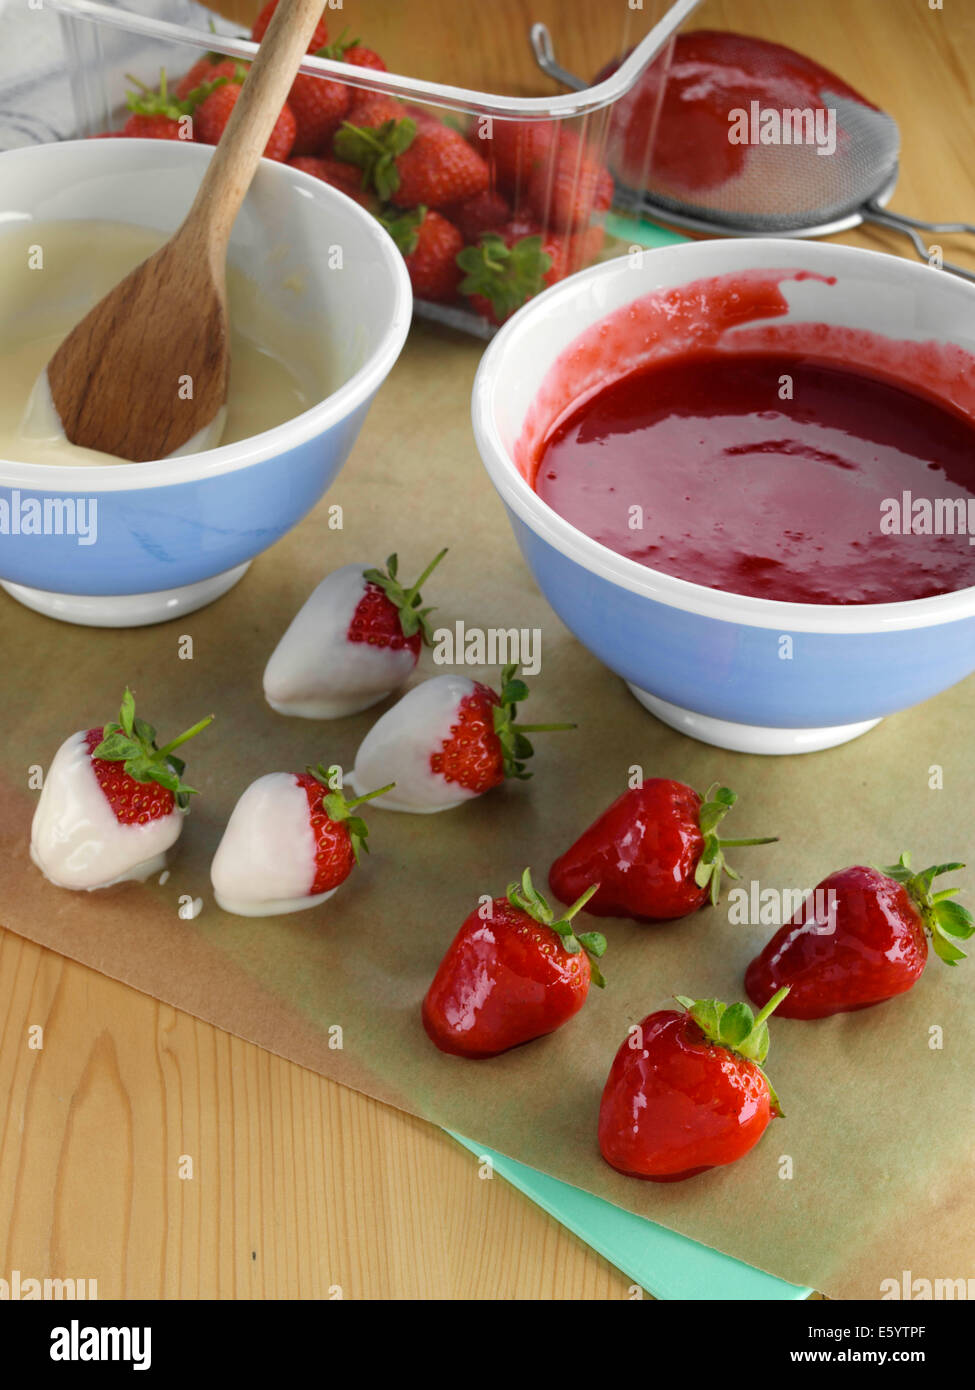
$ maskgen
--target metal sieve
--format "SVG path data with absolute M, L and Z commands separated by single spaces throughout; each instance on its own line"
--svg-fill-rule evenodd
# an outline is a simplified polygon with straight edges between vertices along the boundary
M 886 209 L 897 183 L 900 140 L 897 122 L 833 74 L 785 46 L 726 31 L 698 30 L 678 35 L 629 91 L 614 104 L 608 125 L 606 155 L 617 184 L 617 202 L 628 210 L 706 234 L 749 237 L 819 237 L 846 230 L 868 221 L 908 236 L 921 260 L 931 259 L 920 232 L 975 234 L 975 225 L 961 222 L 926 222 Z M 530 39 L 539 67 L 553 79 L 576 90 L 591 86 L 559 66 L 547 26 L 535 23 Z M 943 268 L 974 282 L 975 273 L 945 260 Z M 733 129 L 749 139 L 736 144 L 728 137 Z

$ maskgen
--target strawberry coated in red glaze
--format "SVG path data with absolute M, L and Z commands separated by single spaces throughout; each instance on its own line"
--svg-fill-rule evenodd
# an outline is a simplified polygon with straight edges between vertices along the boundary
M 595 881 L 601 884 L 588 909 L 594 915 L 623 916 L 646 921 L 672 920 L 686 916 L 719 897 L 722 872 L 737 880 L 738 876 L 726 863 L 723 852 L 726 847 L 773 843 L 773 838 L 722 840 L 715 834 L 718 825 L 738 799 L 728 788 L 713 784 L 703 798 L 684 783 L 655 777 L 622 794 L 551 867 L 549 881 L 553 893 L 563 902 L 572 901 L 582 886 Z
M 120 825 L 146 824 L 169 815 L 176 808 L 184 809 L 195 790 L 181 781 L 185 763 L 173 755 L 175 750 L 209 725 L 215 716 L 209 716 L 161 748 L 156 745 L 156 729 L 136 716 L 134 697 L 130 689 L 125 689 L 118 721 L 87 731 L 86 741 L 96 779 Z
M 351 814 L 355 808 L 391 789 L 391 785 L 348 800 L 340 789 L 333 787 L 337 769 L 318 766 L 295 776 L 296 782 L 305 790 L 308 802 L 310 826 L 314 835 L 316 874 L 308 896 L 324 893 L 337 887 L 349 876 L 362 851 L 368 852 L 368 829 L 362 818 Z
M 870 1007 L 909 990 L 923 973 L 928 956 L 928 935 L 938 957 L 953 966 L 966 956 L 956 942 L 969 938 L 975 929 L 971 913 L 952 900 L 958 888 L 931 891 L 937 875 L 965 868 L 959 863 L 937 865 L 917 874 L 911 869 L 909 856 L 903 854 L 898 864 L 883 871 L 859 865 L 832 874 L 822 881 L 790 921 L 782 926 L 748 967 L 744 981 L 749 998 L 761 1005 L 785 984 L 791 993 L 779 1011 L 784 1018 L 813 1019 Z
M 430 607 L 422 608 L 421 587 L 447 553 L 444 547 L 410 588 L 404 589 L 398 578 L 398 558 L 395 553 L 388 557 L 386 570 L 372 569 L 363 572 L 368 585 L 353 614 L 346 639 L 354 644 L 364 642 L 377 647 L 395 650 L 409 649 L 417 658 L 423 643 L 433 641 L 429 621 Z
M 627 1037 L 616 1054 L 601 1099 L 598 1127 L 599 1146 L 604 1159 L 621 1173 L 656 1182 L 675 1182 L 740 1159 L 757 1144 L 772 1117 L 781 1114 L 778 1099 L 762 1069 L 769 1048 L 767 1018 L 788 993 L 783 989 L 756 1018 L 747 1005 L 676 997 L 682 1011 L 664 1010 L 649 1014 Z
M 582 1009 L 591 983 L 605 984 L 596 962 L 606 950 L 606 941 L 599 932 L 574 933 L 571 920 L 585 903 L 589 893 L 558 918 L 532 884 L 530 871 L 526 869 L 519 884 L 510 884 L 507 897 L 495 899 L 469 914 L 445 955 L 422 1004 L 422 1022 L 429 1037 L 442 1052 L 474 1059 L 488 1058 L 554 1031 Z
M 434 772 L 476 794 L 481 794 L 509 778 L 524 780 L 532 776 L 525 768 L 525 760 L 533 755 L 533 747 L 525 735 L 530 732 L 570 730 L 576 726 L 568 723 L 528 725 L 515 723 L 517 707 L 529 694 L 527 685 L 516 676 L 517 666 L 513 664 L 503 669 L 500 695 L 483 683 L 474 682 L 474 692 L 460 701 L 456 720 L 447 739 L 431 756 L 430 765 Z

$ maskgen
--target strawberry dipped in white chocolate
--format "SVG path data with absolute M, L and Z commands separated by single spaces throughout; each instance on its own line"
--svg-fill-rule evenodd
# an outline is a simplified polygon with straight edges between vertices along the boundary
M 264 675 L 264 692 L 269 705 L 281 714 L 325 720 L 350 715 L 370 707 L 403 685 L 415 668 L 422 644 L 432 641 L 428 619 L 431 608 L 422 608 L 421 586 L 447 552 L 443 549 L 409 589 L 399 582 L 397 555 L 389 556 L 386 571 L 359 564 L 346 565 L 328 575 L 310 595 L 282 637 L 268 663 Z
M 509 778 L 524 780 L 531 776 L 524 764 L 534 751 L 526 733 L 573 729 L 575 724 L 516 724 L 517 706 L 530 692 L 512 664 L 502 671 L 500 695 L 484 684 L 459 675 L 441 675 L 414 687 L 381 717 L 365 737 L 357 753 L 353 777 L 356 788 L 393 781 L 396 788 L 377 797 L 374 804 L 384 809 L 415 813 L 430 813 L 450 809 L 487 791 Z
M 218 906 L 233 914 L 250 917 L 284 914 L 314 907 L 328 900 L 351 873 L 362 850 L 368 850 L 366 824 L 352 812 L 359 805 L 391 790 L 388 786 L 348 801 L 342 792 L 339 768 L 318 766 L 299 774 L 278 772 L 261 776 L 245 790 L 235 806 L 211 865 L 211 878 Z
M 142 881 L 165 867 L 167 852 L 179 838 L 192 789 L 181 782 L 185 764 L 173 755 L 174 750 L 212 722 L 211 715 L 160 749 L 152 726 L 136 716 L 133 693 L 126 688 L 118 722 L 75 733 L 60 746 L 46 776 L 32 825 L 30 851 L 33 862 L 54 885 L 75 890 L 95 890 L 129 880 Z

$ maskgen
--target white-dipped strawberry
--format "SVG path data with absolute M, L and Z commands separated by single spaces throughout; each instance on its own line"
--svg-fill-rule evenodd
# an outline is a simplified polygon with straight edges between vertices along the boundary
M 211 715 L 162 748 L 157 747 L 154 728 L 136 716 L 132 691 L 125 689 L 118 722 L 75 733 L 60 746 L 46 776 L 32 825 L 30 851 L 33 862 L 54 885 L 75 890 L 95 890 L 133 879 L 142 881 L 165 867 L 167 853 L 179 838 L 192 789 L 181 782 L 185 764 L 173 755 L 174 750 L 212 722 Z
M 386 571 L 359 564 L 346 565 L 327 576 L 310 595 L 282 637 L 268 663 L 263 677 L 267 702 L 279 713 L 305 718 L 328 719 L 350 715 L 374 705 L 404 684 L 416 665 L 422 644 L 431 640 L 428 618 L 431 608 L 423 608 L 420 588 L 446 553 L 443 549 L 409 589 L 399 582 L 397 555 L 389 556 Z
M 327 769 L 320 765 L 300 774 L 276 772 L 260 777 L 244 791 L 233 811 L 211 865 L 211 879 L 218 905 L 232 914 L 251 917 L 283 914 L 314 907 L 328 900 L 351 872 L 363 850 L 368 850 L 366 824 L 352 813 L 357 806 L 391 790 L 389 786 L 349 800 L 343 795 L 336 766 Z
M 457 675 L 441 675 L 414 687 L 377 721 L 358 749 L 353 776 L 356 787 L 393 781 L 396 790 L 376 797 L 375 804 L 384 809 L 417 813 L 430 813 L 450 809 L 495 787 L 507 778 L 528 779 L 524 761 L 534 753 L 527 732 L 574 729 L 574 724 L 516 724 L 517 706 L 529 693 L 514 664 L 503 669 L 500 695 L 482 683 Z

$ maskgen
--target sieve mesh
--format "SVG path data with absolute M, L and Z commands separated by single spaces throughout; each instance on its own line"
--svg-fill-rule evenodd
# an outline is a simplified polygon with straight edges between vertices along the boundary
M 607 155 L 624 189 L 646 195 L 664 211 L 761 233 L 790 232 L 843 219 L 880 194 L 896 176 L 900 139 L 896 122 L 831 73 L 782 45 L 729 32 L 697 31 L 676 36 L 671 56 L 658 59 L 613 110 Z M 743 127 L 749 143 L 733 143 L 729 136 Z

